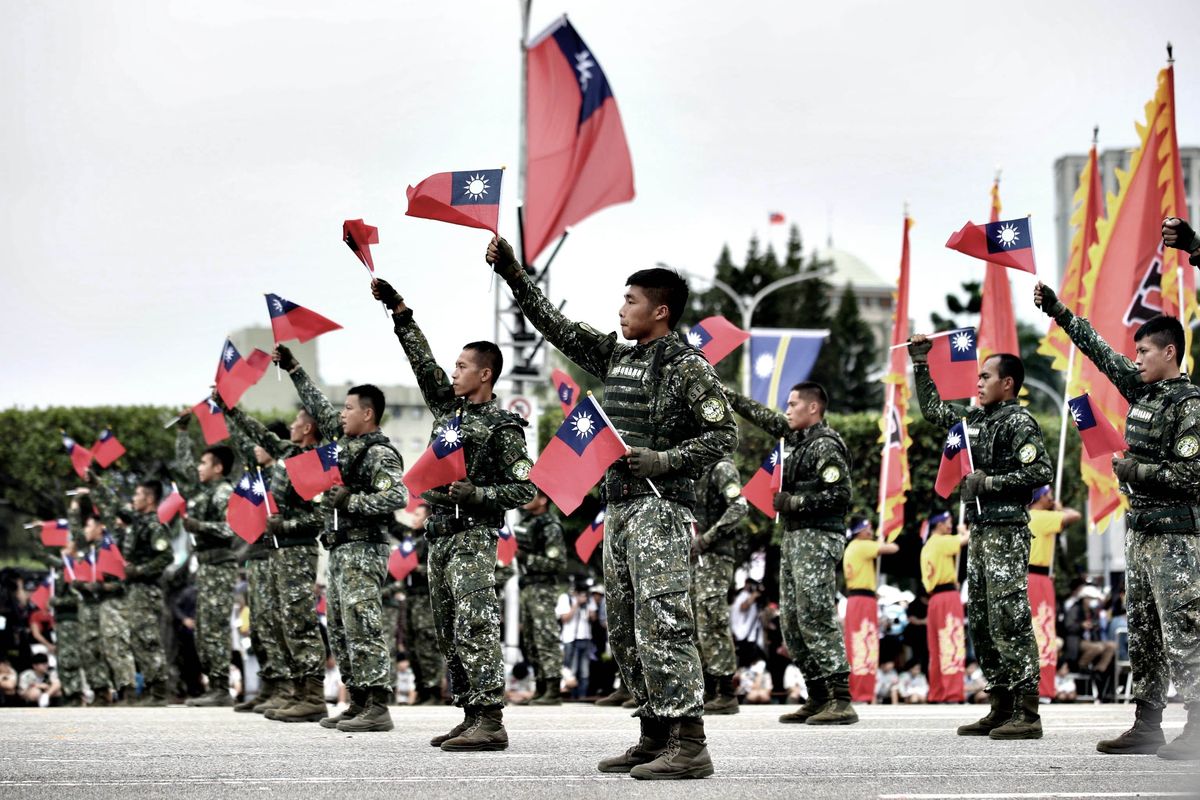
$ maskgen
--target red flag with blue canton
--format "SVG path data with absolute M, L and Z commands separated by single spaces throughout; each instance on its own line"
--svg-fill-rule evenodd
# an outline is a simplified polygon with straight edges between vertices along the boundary
M 216 373 L 216 387 L 227 407 L 234 407 L 246 390 L 255 384 L 262 377 L 271 361 L 270 355 L 256 348 L 245 360 L 228 337 L 224 345 Z
M 580 393 L 580 387 L 565 371 L 556 368 L 551 371 L 551 379 L 565 417 L 569 414 L 576 402 Z
M 369 271 L 373 273 L 374 269 L 373 261 L 369 245 L 379 243 L 378 228 L 365 224 L 361 218 L 353 220 L 345 220 L 343 224 L 343 240 Z
M 742 489 L 741 493 L 752 505 L 773 519 L 777 515 L 774 506 L 774 496 L 781 489 L 783 472 L 782 462 L 784 457 L 782 439 L 763 462 L 758 470 Z
M 711 364 L 716 364 L 750 338 L 750 333 L 735 326 L 722 316 L 711 316 L 702 320 L 691 328 L 687 335 L 687 342 L 702 351 Z
M 604 536 L 604 522 L 606 514 L 606 508 L 602 508 L 588 527 L 580 534 L 575 543 L 576 553 L 582 563 L 587 564 Z
M 109 428 L 105 428 L 94 444 L 92 450 L 93 457 L 101 468 L 106 468 L 127 451 Z
M 64 582 L 70 583 L 76 580 L 81 580 L 78 575 L 78 566 L 81 562 L 69 555 L 63 554 L 63 572 Z
M 963 478 L 971 472 L 970 461 L 967 452 L 967 436 L 963 423 L 960 422 L 951 427 L 947 435 L 935 483 L 935 491 L 943 498 L 948 498 Z
M 433 439 L 427 449 L 404 475 L 404 481 L 411 494 L 419 495 L 433 488 L 446 485 L 467 477 L 460 418 L 455 416 L 435 430 Z
M 229 437 L 229 432 L 223 411 L 217 403 L 209 396 L 192 407 L 191 411 L 198 421 L 206 444 L 213 445 Z
M 179 492 L 175 483 L 172 481 L 172 491 L 159 505 L 157 511 L 157 517 L 162 524 L 167 525 L 178 515 L 184 514 L 186 507 L 186 501 Z
M 530 472 L 529 479 L 549 496 L 564 514 L 569 515 L 577 509 L 588 492 L 601 478 L 609 466 L 626 453 L 627 448 L 618 433 L 593 397 L 588 394 L 567 417 L 543 450 L 537 462 Z
M 1085 393 L 1068 401 L 1071 416 L 1079 432 L 1085 449 L 1089 458 L 1096 458 L 1116 452 L 1124 451 L 1128 446 L 1124 438 L 1108 420 L 1106 416 L 1095 407 L 1089 395 Z
M 979 371 L 977 357 L 977 336 L 974 327 L 955 330 L 932 339 L 932 346 L 927 358 L 930 375 L 942 400 L 950 400 L 970 398 L 976 395 Z
M 969 222 L 949 238 L 945 247 L 988 262 L 1036 274 L 1036 269 L 1029 217 L 990 222 L 985 225 L 979 225 Z
M 284 466 L 295 490 L 307 502 L 333 486 L 344 485 L 338 462 L 339 453 L 337 442 L 333 442 L 314 448 L 284 460 Z
M 41 524 L 40 538 L 43 546 L 60 548 L 68 546 L 69 537 L 69 527 L 67 519 L 56 519 L 58 520 L 44 521 Z
M 593 54 L 564 16 L 527 45 L 526 57 L 526 182 L 524 192 L 524 260 L 529 264 L 571 225 L 610 205 L 628 201 L 634 198 L 633 168 L 618 107 L 605 74 Z
M 54 595 L 53 572 L 42 580 L 34 591 L 30 594 L 30 603 L 37 608 L 43 611 L 48 611 L 50 600 Z
M 507 566 L 511 563 L 517 552 L 518 548 L 517 540 L 510 526 L 506 522 L 503 527 L 498 530 L 497 549 L 497 560 L 500 565 Z
M 296 304 L 275 294 L 267 293 L 265 296 L 270 316 L 275 344 L 294 339 L 304 343 L 324 333 L 340 329 L 342 326 L 302 306 Z
M 266 530 L 267 517 L 275 512 L 265 480 L 259 475 L 253 475 L 247 471 L 236 485 L 227 505 L 226 520 L 232 531 L 248 543 L 253 543 L 259 539 Z
M 404 537 L 397 547 L 392 550 L 388 562 L 388 572 L 395 581 L 402 581 L 418 566 L 419 562 L 414 543 L 411 537 Z
M 500 192 L 503 175 L 503 169 L 440 172 L 407 189 L 408 204 L 407 215 L 489 230 L 496 234 L 498 227 Z
M 70 437 L 65 434 L 62 434 L 63 443 L 75 471 L 81 479 L 86 477 L 86 472 L 93 458 L 91 451 L 79 445 Z
M 125 568 L 126 562 L 119 548 L 107 531 L 102 536 L 95 565 L 101 574 L 115 577 L 121 580 L 125 580 L 126 576 Z

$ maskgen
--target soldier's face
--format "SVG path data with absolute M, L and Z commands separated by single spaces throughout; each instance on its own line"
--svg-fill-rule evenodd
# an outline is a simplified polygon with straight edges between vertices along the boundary
M 351 394 L 346 397 L 343 408 L 340 413 L 340 420 L 344 433 L 349 436 L 361 435 L 369 431 L 374 417 L 373 411 L 370 405 L 362 402 L 362 399 L 357 395 Z
M 490 382 L 492 375 L 492 369 L 481 365 L 480 354 L 473 350 L 463 350 L 456 361 L 454 370 L 451 377 L 452 388 L 456 397 L 470 396 L 482 389 L 484 385 Z
M 304 444 L 312 442 L 315 438 L 315 425 L 312 419 L 305 411 L 301 410 L 293 421 L 289 427 L 289 437 L 291 442 L 297 444 Z
M 1152 383 L 1174 376 L 1178 373 L 1179 368 L 1176 362 L 1176 351 L 1173 344 L 1165 347 L 1160 347 L 1149 337 L 1145 337 L 1135 343 L 1135 364 L 1141 373 L 1143 382 Z
M 413 522 L 412 525 L 415 530 L 419 531 L 424 529 L 426 521 L 429 515 L 429 509 L 425 506 L 417 506 L 412 515 Z
M 641 341 L 647 337 L 654 331 L 658 321 L 669 318 L 669 311 L 666 305 L 655 304 L 640 286 L 627 286 L 623 303 L 619 311 L 620 326 L 623 337 L 628 340 Z
M 998 360 L 994 357 L 986 360 L 978 376 L 977 387 L 978 396 L 980 404 L 986 406 L 1008 399 L 1012 394 L 1012 379 L 1000 379 L 998 372 Z
M 204 453 L 200 458 L 197 467 L 198 480 L 202 483 L 206 483 L 219 477 L 222 473 L 222 465 L 212 453 Z
M 139 486 L 135 488 L 132 501 L 132 506 L 135 512 L 140 513 L 145 513 L 154 509 L 156 505 L 154 497 L 150 490 L 143 486 Z
M 820 404 L 802 396 L 797 391 L 790 391 L 788 398 L 785 416 L 790 430 L 803 430 L 821 420 Z
M 104 527 L 101 521 L 95 517 L 90 517 L 84 527 L 85 539 L 89 542 L 93 542 L 100 541 L 104 531 Z

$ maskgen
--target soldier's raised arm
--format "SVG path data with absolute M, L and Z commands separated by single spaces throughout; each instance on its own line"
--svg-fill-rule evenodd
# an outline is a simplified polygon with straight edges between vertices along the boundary
M 193 443 L 187 431 L 192 414 L 186 414 L 176 425 L 175 458 L 172 468 L 177 484 L 184 495 L 193 495 L 199 489 L 199 482 L 197 472 L 197 461 L 195 456 Z
M 236 407 L 224 410 L 227 420 L 237 427 L 250 442 L 262 447 L 275 459 L 286 457 L 292 453 L 293 447 L 292 442 L 283 439 L 271 431 L 258 419 L 245 413 Z
M 764 405 L 729 388 L 725 388 L 725 394 L 734 410 L 740 415 L 776 438 L 784 438 L 791 432 L 785 416 L 781 413 Z
M 343 431 L 338 411 L 317 387 L 287 347 L 283 345 L 276 345 L 273 360 L 290 375 L 305 409 L 316 422 L 320 437 L 325 440 L 341 439 Z
M 917 334 L 910 339 L 908 350 L 913 366 L 915 383 L 920 407 L 923 415 L 930 423 L 948 430 L 961 420 L 967 413 L 969 409 L 967 405 L 943 401 L 930 374 L 928 364 L 928 354 L 933 345 L 923 334 Z
M 1115 350 L 1100 336 L 1086 319 L 1076 316 L 1057 297 L 1053 289 L 1039 282 L 1034 288 L 1034 303 L 1057 322 L 1083 354 L 1102 371 L 1127 400 L 1132 400 L 1142 385 L 1141 374 L 1132 360 Z
M 372 284 L 372 294 L 392 312 L 395 333 L 411 366 L 427 406 L 435 415 L 451 413 L 456 405 L 456 400 L 451 383 L 445 372 L 436 362 L 424 333 L 414 319 L 412 309 L 406 305 L 401 295 L 386 281 L 377 278 Z

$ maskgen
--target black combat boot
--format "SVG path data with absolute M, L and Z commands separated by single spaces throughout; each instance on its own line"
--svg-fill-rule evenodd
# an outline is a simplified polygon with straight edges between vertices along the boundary
M 704 690 L 703 701 L 707 704 L 716 698 L 717 694 L 718 677 L 704 673 Z
M 503 724 L 503 705 L 480 708 L 473 724 L 457 736 L 442 743 L 440 747 L 443 751 L 456 752 L 479 751 L 496 751 L 508 749 L 508 736 Z
M 1020 702 L 1015 706 L 1013 715 L 1009 721 L 989 732 L 989 737 L 998 740 L 1036 739 L 1042 738 L 1043 734 L 1039 711 L 1039 697 L 1037 693 L 1021 695 Z
M 270 712 L 269 717 L 274 720 L 284 722 L 319 722 L 328 715 L 328 711 L 324 696 L 324 682 L 322 676 L 316 675 L 303 679 L 292 703 Z
M 822 709 L 808 718 L 805 724 L 812 725 L 845 725 L 858 723 L 859 718 L 852 704 L 852 698 L 849 686 L 849 676 L 846 672 L 831 677 L 828 681 L 828 687 L 831 698 Z
M 1114 739 L 1100 741 L 1097 745 L 1097 752 L 1122 755 L 1131 754 L 1157 754 L 1166 742 L 1161 726 L 1163 710 L 1150 706 L 1146 701 L 1136 700 L 1135 720 L 1132 727 Z
M 545 694 L 546 688 L 546 681 L 540 677 L 535 680 L 535 690 L 532 696 L 526 701 L 524 701 L 520 704 L 530 704 L 539 699 Z
M 1014 696 L 1006 690 L 996 688 L 990 695 L 991 709 L 989 713 L 976 722 L 961 726 L 957 730 L 957 734 L 961 736 L 987 736 L 993 730 L 1007 723 L 1012 718 L 1014 710 Z
M 209 690 L 199 697 L 187 700 L 186 705 L 193 707 L 230 707 L 235 703 L 229 693 L 228 678 L 213 681 L 210 676 Z
M 801 707 L 794 711 L 780 716 L 779 723 L 805 723 L 807 719 L 822 710 L 830 699 L 829 690 L 825 679 L 812 679 L 807 682 L 808 699 Z
M 561 678 L 552 678 L 545 681 L 545 690 L 542 694 L 531 701 L 531 705 L 538 706 L 562 706 L 561 689 Z
M 718 677 L 715 697 L 704 705 L 705 714 L 728 715 L 739 713 L 740 709 L 735 692 L 733 674 Z
M 633 767 L 630 771 L 630 777 L 641 780 L 668 780 L 710 777 L 714 771 L 706 746 L 703 719 L 699 717 L 686 717 L 675 721 L 671 726 L 668 744 L 664 751 L 651 762 Z
M 384 732 L 393 730 L 394 726 L 388 707 L 388 703 L 392 695 L 391 689 L 384 687 L 371 687 L 365 690 L 367 695 L 363 711 L 351 719 L 339 722 L 336 727 L 337 731 L 354 733 L 363 732 Z
M 1182 733 L 1170 743 L 1160 747 L 1157 751 L 1158 757 L 1169 760 L 1200 760 L 1200 702 L 1194 701 L 1187 704 L 1188 712 L 1187 720 Z
M 641 717 L 640 722 L 640 737 L 637 743 L 621 755 L 602 760 L 597 767 L 599 771 L 607 773 L 626 773 L 636 766 L 652 762 L 666 750 L 671 737 L 671 722 L 653 717 Z
M 349 706 L 339 714 L 322 719 L 319 724 L 323 727 L 329 729 L 336 729 L 340 723 L 354 718 L 364 711 L 367 700 L 367 689 L 362 687 L 346 687 L 351 701 Z
M 166 707 L 169 703 L 166 681 L 159 680 L 151 683 L 145 687 L 142 695 L 139 699 L 139 705 L 146 707 Z
M 256 703 L 252 708 L 253 713 L 264 714 L 268 719 L 273 719 L 275 713 L 295 702 L 300 685 L 300 681 L 294 680 L 281 680 L 276 685 L 273 695 Z
M 433 737 L 430 741 L 430 745 L 434 747 L 440 748 L 443 743 L 449 740 L 457 737 L 473 726 L 480 712 L 480 708 L 473 706 L 465 706 L 463 710 L 464 714 L 463 720 L 451 729 L 448 733 Z
M 264 678 L 261 682 L 260 690 L 252 699 L 248 699 L 234 705 L 233 710 L 239 713 L 252 713 L 257 705 L 264 704 L 272 698 L 278 689 L 279 682 L 274 679 Z
M 632 700 L 632 694 L 623 686 L 606 696 L 595 701 L 595 706 L 610 707 L 620 707 L 627 701 Z
M 423 687 L 419 690 L 421 699 L 419 699 L 416 705 L 425 706 L 433 706 L 442 705 L 441 692 L 441 685 L 432 687 Z

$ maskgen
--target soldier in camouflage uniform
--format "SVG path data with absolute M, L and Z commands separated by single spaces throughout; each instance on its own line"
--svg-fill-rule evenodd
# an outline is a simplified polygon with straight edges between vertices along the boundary
M 449 732 L 430 741 L 446 751 L 499 750 L 507 748 L 508 736 L 502 722 L 505 678 L 501 648 L 500 604 L 494 587 L 498 530 L 504 523 L 504 513 L 531 500 L 535 491 L 527 478 L 532 465 L 526 451 L 522 418 L 498 407 L 493 389 L 502 369 L 502 354 L 491 342 L 471 342 L 464 347 L 450 379 L 434 360 L 427 341 L 402 298 L 384 280 L 373 283 L 373 294 L 393 313 L 394 329 L 436 422 L 431 438 L 441 435 L 446 424 L 458 417 L 468 478 L 423 493 L 432 510 L 424 531 L 429 543 L 428 575 L 439 643 L 446 662 L 454 703 L 464 709 L 464 720 Z
M 126 562 L 126 585 L 125 612 L 131 634 L 132 652 L 137 669 L 143 675 L 144 687 L 140 705 L 166 706 L 168 702 L 167 674 L 161 632 L 164 606 L 160 578 L 174 560 L 169 531 L 157 518 L 157 507 L 163 492 L 161 483 L 152 479 L 137 483 L 131 504 L 123 504 L 111 487 L 104 481 L 91 481 L 91 494 L 102 513 L 116 515 L 125 521 L 126 528 L 122 541 L 122 553 Z
M 617 344 L 615 332 L 606 336 L 588 325 L 567 320 L 539 290 L 515 258 L 509 244 L 497 236 L 488 247 L 487 260 L 507 282 L 524 314 L 564 355 L 605 383 L 605 411 L 631 451 L 608 470 L 602 486 L 608 502 L 603 556 L 611 648 L 623 680 L 637 702 L 642 734 L 638 743 L 623 755 L 600 762 L 600 772 L 628 772 L 636 779 L 706 778 L 714 771 L 705 743 L 703 719 L 703 671 L 693 639 L 694 624 L 690 600 L 689 537 L 695 500 L 693 481 L 713 462 L 731 453 L 737 442 L 736 424 L 713 368 L 674 331 L 688 300 L 687 283 L 676 273 L 663 269 L 642 270 L 630 276 L 619 315 L 623 336 L 635 344 Z
M 692 540 L 691 594 L 696 624 L 696 641 L 705 675 L 705 712 L 709 714 L 732 714 L 740 711 L 733 683 L 736 663 L 731 627 L 728 594 L 738 562 L 738 526 L 748 513 L 748 503 L 741 495 L 741 481 L 732 459 L 724 457 L 707 468 L 696 484 L 696 535 Z
M 58 572 L 50 605 L 55 621 L 54 635 L 56 666 L 66 706 L 83 706 L 83 681 L 85 636 L 80 619 L 80 607 L 84 600 L 64 567 L 64 557 L 75 557 L 74 541 L 68 540 L 68 546 L 62 550 L 61 556 L 46 552 L 40 554 L 40 560 L 48 567 Z
M 373 385 L 354 386 L 348 392 L 340 414 L 315 385 L 285 345 L 276 346 L 276 362 L 291 375 L 307 414 L 316 420 L 319 438 L 337 441 L 338 465 L 344 485 L 334 486 L 319 499 L 324 525 L 322 540 L 328 550 L 327 616 L 330 645 L 351 698 L 351 705 L 340 714 L 321 720 L 321 726 L 345 732 L 380 732 L 394 729 L 388 706 L 393 692 L 388 680 L 391 655 L 385 640 L 380 592 L 387 575 L 389 529 L 396 511 L 406 507 L 409 492 L 403 482 L 403 459 L 379 426 L 387 404 L 383 393 Z
M 418 563 L 405 579 L 406 650 L 412 663 L 416 680 L 418 695 L 417 705 L 440 705 L 442 701 L 442 685 L 445 675 L 445 663 L 439 648 L 436 622 L 430 597 L 428 566 L 429 543 L 424 536 L 426 522 L 430 513 L 429 504 L 422 503 L 413 511 L 413 541 Z
M 523 506 L 524 514 L 520 525 L 513 530 L 519 543 L 516 560 L 520 568 L 520 606 L 521 626 L 526 660 L 535 665 L 537 672 L 535 696 L 529 702 L 533 705 L 561 705 L 561 683 L 563 660 L 559 622 L 555 610 L 567 561 L 561 519 L 544 492 L 538 490 L 534 499 Z
M 837 614 L 837 575 L 845 544 L 845 519 L 851 499 L 851 458 L 843 439 L 824 421 L 829 397 L 818 383 L 802 382 L 791 388 L 783 415 L 735 392 L 729 392 L 735 411 L 773 436 L 784 439 L 783 489 L 775 495 L 774 508 L 780 513 L 784 528 L 781 557 L 780 610 L 783 637 L 792 658 L 804 675 L 809 694 L 807 702 L 795 711 L 781 716 L 779 722 L 819 725 L 856 723 L 858 718 L 851 701 L 848 663 L 843 632 Z
M 234 464 L 234 453 L 228 446 L 218 445 L 208 447 L 196 462 L 192 442 L 186 430 L 191 417 L 187 415 L 177 424 L 176 467 L 180 490 L 188 500 L 184 528 L 190 534 L 198 567 L 195 577 L 197 590 L 195 639 L 202 672 L 207 676 L 208 690 L 205 695 L 187 700 L 187 706 L 233 706 L 233 701 L 229 693 L 229 676 L 231 660 L 230 618 L 237 575 L 237 556 L 234 549 L 235 536 L 226 521 L 227 506 L 234 489 L 228 478 Z
M 1113 467 L 1132 508 L 1127 515 L 1126 556 L 1126 604 L 1128 611 L 1129 651 L 1137 710 L 1134 726 L 1117 738 L 1099 742 L 1098 751 L 1111 754 L 1150 753 L 1173 760 L 1200 758 L 1200 511 L 1196 498 L 1200 479 L 1200 390 L 1180 371 L 1185 345 L 1184 331 L 1177 318 L 1160 316 L 1145 322 L 1135 334 L 1136 361 L 1115 352 L 1084 319 L 1073 315 L 1048 287 L 1038 284 L 1034 302 L 1054 318 L 1083 354 L 1099 368 L 1129 402 L 1125 434 L 1128 450 L 1124 458 L 1114 458 Z M 1182 735 L 1167 745 L 1160 725 L 1170 680 L 1188 707 L 1188 719 Z
M 267 530 L 259 541 L 267 553 L 265 594 L 273 612 L 265 615 L 258 636 L 265 641 L 269 654 L 264 678 L 265 688 L 250 710 L 281 722 L 318 722 L 327 716 L 323 685 L 324 671 L 324 644 L 313 605 L 312 588 L 316 581 L 319 536 L 324 522 L 314 503 L 303 499 L 295 490 L 283 461 L 308 451 L 318 444 L 317 420 L 301 408 L 285 431 L 274 430 L 236 408 L 224 410 L 231 432 L 248 440 L 272 459 L 269 471 L 269 487 L 278 512 L 267 518 Z
M 983 362 L 978 376 L 978 406 L 943 402 L 931 377 L 927 359 L 932 344 L 923 334 L 911 337 L 909 348 L 922 415 L 931 423 L 947 431 L 964 419 L 974 470 L 963 479 L 961 493 L 968 521 L 972 526 L 967 568 L 969 629 L 977 658 L 988 684 L 992 710 L 981 720 L 958 728 L 958 735 L 989 736 L 994 739 L 1036 739 L 1042 736 L 1039 708 L 1039 659 L 1029 600 L 1027 568 L 1031 542 L 1027 506 L 1033 490 L 1051 481 L 1054 472 L 1037 421 L 1016 399 L 1025 378 L 1022 360 L 1011 354 L 995 354 Z

